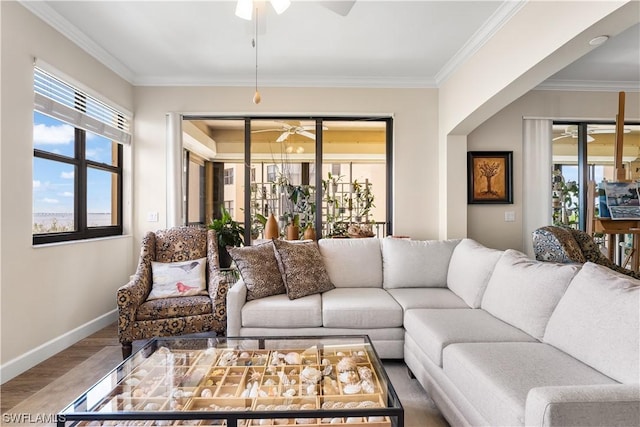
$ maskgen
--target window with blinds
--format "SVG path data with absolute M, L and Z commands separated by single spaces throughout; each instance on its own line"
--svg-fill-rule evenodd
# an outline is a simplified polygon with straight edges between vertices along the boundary
M 66 82 L 41 68 L 34 67 L 33 186 L 33 244 L 40 244 L 102 237 L 122 234 L 122 166 L 123 146 L 131 143 L 130 116 L 105 103 L 70 82 Z

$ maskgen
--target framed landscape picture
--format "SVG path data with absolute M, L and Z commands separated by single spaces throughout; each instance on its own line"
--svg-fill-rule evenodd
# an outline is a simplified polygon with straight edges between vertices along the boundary
M 513 204 L 512 174 L 512 163 L 513 151 L 470 151 L 467 157 L 468 191 L 468 204 Z

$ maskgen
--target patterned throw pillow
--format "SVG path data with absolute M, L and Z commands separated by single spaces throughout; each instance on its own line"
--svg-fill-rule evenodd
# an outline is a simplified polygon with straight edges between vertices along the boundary
M 253 246 L 237 247 L 227 247 L 227 250 L 231 256 L 239 270 L 243 280 L 247 288 L 247 301 L 285 293 L 286 291 L 276 259 L 273 244 L 269 242 L 267 243 Z
M 276 256 L 288 296 L 291 300 L 314 294 L 328 291 L 336 288 L 331 282 L 316 242 L 292 243 L 274 239 L 273 244 L 276 250 Z
M 152 281 L 152 289 L 146 300 L 174 297 L 200 295 L 208 295 L 206 288 L 205 274 L 206 268 L 206 258 L 200 258 L 200 259 L 168 263 L 151 261 L 153 283 Z

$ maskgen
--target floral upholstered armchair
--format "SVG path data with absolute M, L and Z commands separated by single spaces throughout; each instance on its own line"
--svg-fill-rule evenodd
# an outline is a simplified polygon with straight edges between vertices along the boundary
M 143 239 L 139 261 L 135 274 L 127 284 L 119 288 L 117 292 L 118 320 L 118 334 L 124 358 L 132 354 L 132 341 L 161 336 L 169 336 L 205 332 L 224 333 L 226 329 L 226 297 L 228 286 L 226 279 L 219 273 L 219 264 L 216 231 L 203 228 L 183 226 L 147 233 Z M 155 299 L 148 299 L 153 283 L 152 261 L 167 263 L 201 259 L 206 258 L 206 273 L 205 278 L 208 295 L 179 296 Z
M 588 261 L 599 264 L 621 273 L 640 280 L 640 274 L 632 270 L 627 269 L 616 264 L 603 255 L 594 239 L 587 233 L 577 229 L 554 226 L 545 226 L 537 229 L 532 233 L 534 253 L 537 260 L 562 263 L 584 263 Z

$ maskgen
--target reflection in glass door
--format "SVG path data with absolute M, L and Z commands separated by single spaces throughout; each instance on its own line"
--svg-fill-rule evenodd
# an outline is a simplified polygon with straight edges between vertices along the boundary
M 288 225 L 297 226 L 297 238 L 303 238 L 306 228 L 312 228 L 317 237 L 383 237 L 391 232 L 390 223 L 390 134 L 391 118 L 255 118 L 191 117 L 184 129 L 198 135 L 203 144 L 209 144 L 213 154 L 205 160 L 204 196 L 206 221 L 217 218 L 219 206 L 224 205 L 236 221 L 244 223 L 247 230 L 246 236 L 252 240 L 264 238 L 264 225 L 270 214 L 276 218 L 281 237 L 296 237 L 285 235 Z

